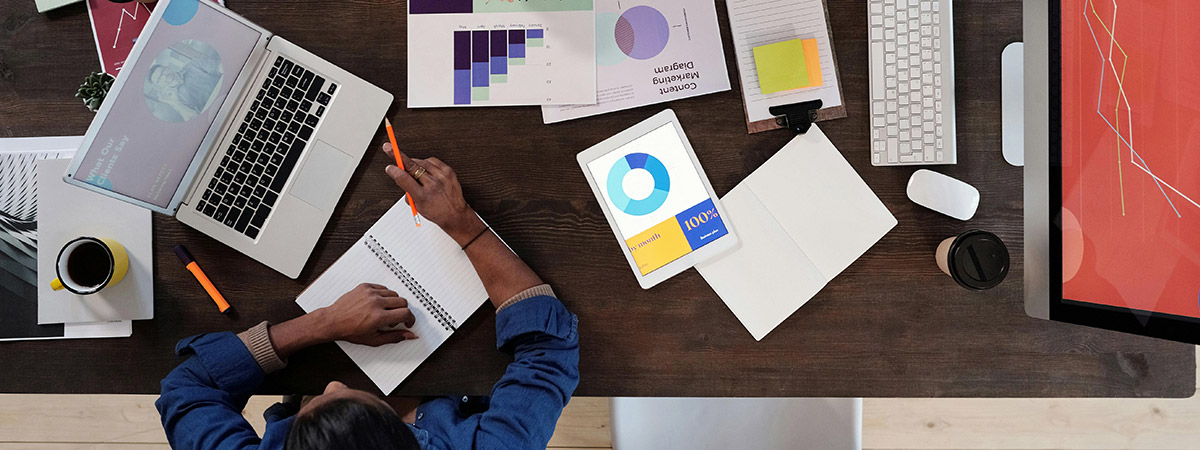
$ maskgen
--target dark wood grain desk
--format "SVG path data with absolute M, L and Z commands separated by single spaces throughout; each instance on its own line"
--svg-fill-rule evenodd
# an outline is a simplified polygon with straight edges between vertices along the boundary
M 923 209 L 906 199 L 904 187 L 912 168 L 875 168 L 869 164 L 866 6 L 861 1 L 828 1 L 849 117 L 820 125 L 900 222 L 896 228 L 763 341 L 756 343 L 695 270 L 686 272 L 646 292 L 637 286 L 573 155 L 668 106 L 676 110 L 718 194 L 726 193 L 791 138 L 788 130 L 747 135 L 724 1 L 717 1 L 733 91 L 548 126 L 542 124 L 539 108 L 406 110 L 406 46 L 404 2 L 396 0 L 287 1 L 229 0 L 231 9 L 397 95 L 391 116 L 402 147 L 414 156 L 437 156 L 457 169 L 469 201 L 580 317 L 582 379 L 578 396 L 1192 396 L 1195 392 L 1195 351 L 1193 346 L 1027 318 L 1022 303 L 1022 170 L 1004 164 L 1000 149 L 1000 52 L 1006 44 L 1021 39 L 1021 0 L 955 1 L 955 31 L 959 165 L 938 169 L 978 186 L 983 198 L 977 216 L 967 224 Z M 0 392 L 156 393 L 159 380 L 179 361 L 171 352 L 178 339 L 204 331 L 239 331 L 263 320 L 282 321 L 302 313 L 292 299 L 355 241 L 401 194 L 382 171 L 390 159 L 373 150 L 361 163 L 300 280 L 290 280 L 167 217 L 155 217 L 155 320 L 137 322 L 129 339 L 0 343 Z M 78 135 L 84 132 L 93 116 L 72 96 L 81 79 L 99 64 L 85 9 L 82 3 L 40 16 L 30 0 L 0 0 L 0 136 Z M 485 393 L 508 361 L 496 351 L 492 307 L 483 307 L 398 390 L 396 394 Z M 1008 242 L 1015 264 L 1008 280 L 991 292 L 967 292 L 937 270 L 932 253 L 939 240 L 970 228 L 991 230 Z M 270 377 L 262 393 L 314 393 L 334 378 L 370 390 L 374 386 L 335 345 L 327 345 L 296 354 L 288 369 Z M 236 320 L 221 315 L 170 251 L 176 243 L 185 243 L 241 314 Z M 375 146 L 387 140 L 378 132 Z

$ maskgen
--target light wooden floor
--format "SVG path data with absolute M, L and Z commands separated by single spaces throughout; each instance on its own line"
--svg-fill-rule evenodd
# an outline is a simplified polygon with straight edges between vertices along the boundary
M 1114 449 L 1160 450 L 1200 448 L 1200 396 L 1187 399 L 1149 400 L 1109 399 L 864 399 L 863 447 L 876 450 L 927 449 L 955 450 Z M 153 450 L 168 449 L 153 402 L 157 397 L 148 395 L 0 395 L 0 450 Z M 559 449 L 610 449 L 608 398 L 575 398 L 564 412 L 549 447 Z M 279 397 L 254 397 L 243 414 L 261 431 L 263 425 L 262 412 Z

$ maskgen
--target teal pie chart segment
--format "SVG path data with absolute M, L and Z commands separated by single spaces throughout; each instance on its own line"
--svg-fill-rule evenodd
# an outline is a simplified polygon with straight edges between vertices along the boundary
M 610 171 L 607 178 L 607 189 L 610 200 L 618 210 L 634 216 L 641 216 L 649 214 L 655 211 L 664 204 L 668 196 L 670 188 L 670 177 L 664 164 L 654 156 L 644 153 L 631 153 L 615 162 Z M 647 197 L 635 200 L 626 193 L 623 184 L 624 177 L 634 170 L 646 170 L 651 176 L 654 183 L 653 189 Z

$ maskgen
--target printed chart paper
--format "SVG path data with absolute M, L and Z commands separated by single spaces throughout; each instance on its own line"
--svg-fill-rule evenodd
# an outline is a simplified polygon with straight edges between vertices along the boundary
M 117 76 L 157 3 L 142 3 L 138 2 L 116 3 L 106 0 L 86 0 L 95 41 L 103 71 L 113 76 Z M 224 0 L 212 0 L 224 6 Z
M 596 102 L 595 18 L 593 0 L 410 0 L 408 22 L 408 107 L 481 106 L 567 104 L 591 104 Z
M 544 123 L 552 123 L 658 103 L 728 90 L 730 85 L 716 13 L 715 4 L 682 0 L 643 0 L 639 2 L 612 0 L 596 0 L 597 104 L 587 105 L 543 106 Z

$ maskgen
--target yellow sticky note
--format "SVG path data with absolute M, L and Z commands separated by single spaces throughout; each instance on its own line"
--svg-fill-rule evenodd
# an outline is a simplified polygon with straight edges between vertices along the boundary
M 822 81 L 819 69 L 816 39 L 794 39 L 753 48 L 760 89 L 765 94 L 788 90 L 821 85 Z

